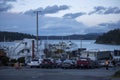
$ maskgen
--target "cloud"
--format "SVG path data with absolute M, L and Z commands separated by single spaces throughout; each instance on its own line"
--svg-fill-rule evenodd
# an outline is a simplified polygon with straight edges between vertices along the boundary
M 91 11 L 89 14 L 89 15 L 97 13 L 95 14 L 120 14 L 120 8 L 116 7 L 106 7 L 108 8 L 101 6 L 97 6 L 99 7 L 94 7 L 94 11 Z
M 120 28 L 120 21 L 119 21 L 115 23 L 105 23 L 99 24 L 99 26 L 103 26 L 108 28 L 111 29 Z
M 60 5 L 62 6 L 53 5 L 55 6 L 47 6 L 47 7 L 43 9 L 42 7 L 32 10 L 27 10 L 29 11 L 24 12 L 24 14 L 29 14 L 33 15 L 33 12 L 36 11 L 42 11 L 40 13 L 41 15 L 50 14 L 56 13 L 62 10 L 66 10 L 69 9 L 69 6 L 65 5 Z
M 97 26 L 92 27 L 88 28 L 85 29 L 85 33 L 102 33 L 107 32 L 114 29 L 120 28 L 120 21 L 119 21 L 115 23 L 104 23 L 100 24 Z
M 55 17 L 51 17 L 39 15 L 39 35 L 66 35 L 75 34 L 92 33 L 97 33 L 104 32 L 117 28 L 119 28 L 120 24 L 120 21 L 119 21 L 116 23 L 104 23 L 100 24 L 97 26 L 89 27 L 85 25 L 80 22 L 75 21 L 77 20 L 64 18 Z M 33 34 L 35 35 L 36 33 L 36 16 L 27 15 L 23 14 L 14 13 L 10 13 L 6 12 L 8 13 L 1 13 L 0 16 L 0 30 L 3 31 L 19 32 Z
M 63 17 L 66 18 L 73 18 L 74 19 L 78 17 L 86 14 L 87 13 L 78 12 L 80 13 L 69 13 L 64 15 Z
M 53 17 L 43 16 L 39 16 L 39 35 L 63 35 L 74 34 L 78 34 L 83 33 L 83 29 L 84 30 L 86 26 L 81 23 L 77 22 L 76 20 L 70 19 L 61 18 Z M 0 20 L 1 18 L 0 25 L 0 30 L 5 31 L 19 32 L 32 34 L 36 34 L 36 17 L 34 16 L 22 14 L 12 13 L 4 13 L 0 14 Z
M 7 3 L 10 2 L 15 2 L 17 0 L 0 0 L 0 12 L 5 12 L 12 8 L 12 5 Z

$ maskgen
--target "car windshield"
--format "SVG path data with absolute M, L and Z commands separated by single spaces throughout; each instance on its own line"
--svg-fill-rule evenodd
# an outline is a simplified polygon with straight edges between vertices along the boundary
M 37 60 L 31 60 L 34 61 L 39 61 Z
M 63 62 L 71 62 L 71 60 L 66 60 Z
M 42 61 L 52 61 L 49 59 L 45 59 Z
M 87 59 L 79 59 L 82 61 L 87 61 Z

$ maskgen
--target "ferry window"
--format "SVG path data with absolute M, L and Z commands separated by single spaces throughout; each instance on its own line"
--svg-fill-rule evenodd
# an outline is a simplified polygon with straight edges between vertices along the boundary
M 117 56 L 117 53 L 115 51 L 114 56 Z
M 27 46 L 27 42 L 23 43 L 26 45 L 24 46 Z
M 114 52 L 114 56 L 120 56 L 120 51 L 116 50 Z
M 29 53 L 30 51 L 28 48 L 27 52 Z
M 23 49 L 21 52 L 24 53 Z
M 118 56 L 120 56 L 120 52 L 118 52 Z

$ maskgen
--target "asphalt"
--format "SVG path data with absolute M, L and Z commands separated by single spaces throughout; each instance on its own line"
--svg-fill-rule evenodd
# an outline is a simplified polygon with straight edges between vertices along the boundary
M 120 78 L 116 78 L 110 77 L 118 70 L 120 70 L 120 67 L 115 68 L 117 69 L 110 68 L 109 70 L 105 70 L 105 68 L 91 69 L 44 69 L 36 68 L 22 67 L 22 69 L 16 69 L 13 67 L 0 67 L 0 80 L 120 80 Z

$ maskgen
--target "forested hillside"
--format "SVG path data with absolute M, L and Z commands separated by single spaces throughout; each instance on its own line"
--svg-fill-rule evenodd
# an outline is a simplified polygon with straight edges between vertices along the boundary
M 87 40 L 96 40 L 97 37 L 103 34 L 99 33 L 90 33 L 88 34 L 78 34 L 70 35 L 60 36 L 56 35 L 50 36 L 39 36 L 39 39 L 46 40 L 46 39 L 53 40 L 63 40 L 61 39 L 66 40 L 82 40 L 80 39 Z M 11 32 L 0 31 L 0 41 L 10 41 L 19 40 L 23 40 L 25 38 L 32 38 L 36 39 L 36 36 L 34 35 L 27 34 L 25 33 Z
M 3 40 L 8 41 L 21 40 L 25 38 L 35 38 L 35 36 L 33 35 L 23 33 L 13 32 L 0 31 L 0 41 L 5 41 Z
M 96 39 L 96 43 L 105 44 L 111 44 L 120 45 L 120 29 L 115 29 L 110 31 L 106 33 L 105 33 L 101 36 L 100 36 Z

